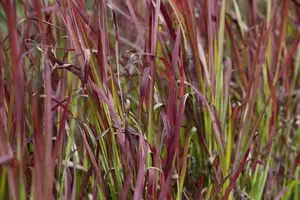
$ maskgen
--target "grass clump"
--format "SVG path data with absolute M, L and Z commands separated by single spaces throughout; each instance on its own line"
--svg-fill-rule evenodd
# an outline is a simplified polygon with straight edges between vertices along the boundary
M 156 199 L 160 200 L 169 199 L 298 199 L 300 195 L 300 128 L 299 78 L 300 56 L 300 4 L 295 0 L 238 1 L 234 0 L 154 0 L 74 1 L 70 0 L 18 1 L 2 0 L 0 11 L 0 199 Z

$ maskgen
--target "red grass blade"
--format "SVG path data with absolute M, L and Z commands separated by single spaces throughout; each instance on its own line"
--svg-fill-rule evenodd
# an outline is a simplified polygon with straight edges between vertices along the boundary
M 227 200 L 228 198 L 228 197 L 233 189 L 236 185 L 236 182 L 239 176 L 243 169 L 247 159 L 250 152 L 250 148 L 249 147 L 244 157 L 243 156 L 243 160 L 240 163 L 237 170 L 233 176 L 233 177 L 222 198 L 222 200 Z

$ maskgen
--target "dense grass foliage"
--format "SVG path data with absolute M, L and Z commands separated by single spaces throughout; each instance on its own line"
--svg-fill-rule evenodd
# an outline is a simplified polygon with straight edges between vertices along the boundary
M 0 0 L 0 199 L 16 200 L 31 199 L 111 199 L 134 200 L 197 199 L 252 199 L 256 200 L 285 199 L 299 200 L 300 196 L 300 48 L 300 0 L 86 0 Z

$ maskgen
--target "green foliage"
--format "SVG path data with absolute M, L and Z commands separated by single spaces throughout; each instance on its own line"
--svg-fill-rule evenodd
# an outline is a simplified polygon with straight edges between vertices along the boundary
M 299 77 L 300 61 L 300 4 L 293 0 L 242 1 L 232 0 L 160 0 L 148 1 L 132 0 L 96 1 L 46 0 L 18 1 L 2 0 L 0 11 L 0 199 L 132 199 L 136 200 L 145 199 L 206 199 L 298 199 L 300 184 L 300 130 L 299 126 L 300 100 L 300 81 Z

